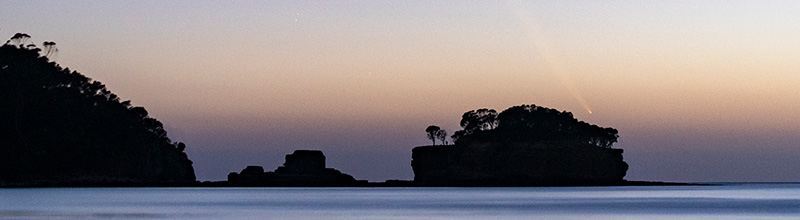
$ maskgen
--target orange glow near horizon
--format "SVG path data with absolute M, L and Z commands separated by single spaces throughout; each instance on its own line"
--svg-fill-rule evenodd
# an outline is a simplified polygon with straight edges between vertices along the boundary
M 344 152 L 409 152 L 407 148 L 428 142 L 421 130 L 433 123 L 451 132 L 459 129 L 460 116 L 471 109 L 490 108 L 501 111 L 515 105 L 532 104 L 572 112 L 579 120 L 620 130 L 620 147 L 626 150 L 625 158 L 680 160 L 682 155 L 671 149 L 702 150 L 748 149 L 793 146 L 800 142 L 800 73 L 800 44 L 796 37 L 800 30 L 800 1 L 779 1 L 766 4 L 753 1 L 619 2 L 596 1 L 442 2 L 367 1 L 363 2 L 236 1 L 193 3 L 127 1 L 80 3 L 68 1 L 10 1 L 0 8 L 0 37 L 10 37 L 17 32 L 29 33 L 32 42 L 57 41 L 59 51 L 57 63 L 101 82 L 120 97 L 146 109 L 168 127 L 170 138 L 187 143 L 199 155 L 232 149 L 260 150 L 315 148 Z M 411 175 L 404 160 L 368 175 L 373 181 L 402 171 L 405 178 Z M 213 161 L 197 160 L 201 179 L 216 173 L 224 175 L 229 169 Z M 714 141 L 732 136 L 763 137 L 765 143 L 727 142 L 725 146 Z M 673 156 L 645 157 L 635 152 L 674 152 Z M 633 177 L 650 175 L 632 163 Z

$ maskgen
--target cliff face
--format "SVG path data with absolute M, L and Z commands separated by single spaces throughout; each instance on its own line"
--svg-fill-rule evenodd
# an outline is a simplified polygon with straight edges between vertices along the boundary
M 412 167 L 415 174 L 414 182 L 420 185 L 435 186 L 549 186 L 592 185 L 613 185 L 622 183 L 628 166 L 623 160 L 622 155 L 623 149 L 602 148 L 563 141 L 539 141 L 537 142 L 509 142 L 505 143 L 489 142 L 472 142 L 460 145 L 436 146 L 423 146 L 414 148 L 412 156 Z
M 273 172 L 265 172 L 262 166 L 249 166 L 239 173 L 232 172 L 228 176 L 228 184 L 231 186 L 306 186 L 310 187 L 353 186 L 358 186 L 365 185 L 366 181 L 358 181 L 353 177 L 331 168 L 325 168 L 325 157 L 321 151 L 305 150 L 298 150 L 291 154 L 287 155 L 284 166 L 279 167 Z

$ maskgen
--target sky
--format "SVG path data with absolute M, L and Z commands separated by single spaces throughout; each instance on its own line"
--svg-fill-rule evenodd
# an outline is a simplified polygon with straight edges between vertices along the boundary
M 430 143 L 423 130 L 433 123 L 451 132 L 458 130 L 461 113 L 480 108 L 503 110 L 516 105 L 531 104 L 569 111 L 579 120 L 620 130 L 620 140 L 614 148 L 621 148 L 630 167 L 626 180 L 709 182 L 732 181 L 800 181 L 800 21 L 800 1 L 390 1 L 0 1 L 0 37 L 9 38 L 19 31 L 31 35 L 34 42 L 55 41 L 60 51 L 53 59 L 60 64 L 105 84 L 113 93 L 147 109 L 151 116 L 163 122 L 171 140 L 185 142 L 199 180 L 224 180 L 229 172 L 238 172 L 248 165 L 259 165 L 270 171 L 284 163 L 284 156 L 298 149 L 321 149 L 327 157 L 327 166 L 366 180 L 412 179 L 411 148 Z

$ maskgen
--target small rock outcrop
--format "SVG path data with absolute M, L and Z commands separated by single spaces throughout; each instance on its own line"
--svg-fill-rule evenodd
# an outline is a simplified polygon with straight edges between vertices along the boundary
M 367 181 L 359 181 L 354 178 L 335 169 L 325 167 L 325 156 L 321 151 L 313 150 L 297 150 L 293 153 L 287 155 L 284 165 L 271 172 L 265 172 L 262 166 L 248 166 L 239 173 L 233 172 L 228 175 L 228 184 L 231 186 L 279 186 L 322 187 L 336 187 L 359 186 L 366 185 Z

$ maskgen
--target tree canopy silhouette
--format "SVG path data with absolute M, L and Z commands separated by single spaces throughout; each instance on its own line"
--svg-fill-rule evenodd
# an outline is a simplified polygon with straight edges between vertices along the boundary
M 447 134 L 448 134 L 446 130 L 442 129 L 436 132 L 436 138 L 441 141 L 440 142 L 441 144 L 445 145 L 448 143 L 446 142 Z
M 438 137 L 441 130 L 442 129 L 438 126 L 434 125 L 431 125 L 427 127 L 425 131 L 427 135 L 427 138 L 431 140 L 432 141 L 432 145 L 435 145 L 435 141 Z
M 571 140 L 604 148 L 610 148 L 618 139 L 618 130 L 611 128 L 604 128 L 578 120 L 569 112 L 538 106 L 532 104 L 512 107 L 498 114 L 492 109 L 480 109 L 467 112 L 462 116 L 461 125 L 463 129 L 455 132 L 453 140 L 462 140 L 466 137 L 473 139 L 482 139 L 524 141 L 557 140 Z
M 455 132 L 452 137 L 454 141 L 466 135 L 469 135 L 478 132 L 487 130 L 491 130 L 497 127 L 497 118 L 498 114 L 496 110 L 483 108 L 484 109 L 472 110 L 464 113 L 460 122 L 460 124 L 463 129 Z
M 131 106 L 129 101 L 122 101 L 101 83 L 48 60 L 47 56 L 55 52 L 55 42 L 44 42 L 44 55 L 40 55 L 41 48 L 23 46 L 30 36 L 19 32 L 0 48 L 0 132 L 0 167 L 0 183 L 20 184 L 31 183 L 54 184 L 82 184 L 86 183 L 101 184 L 109 182 L 144 183 L 195 182 L 195 177 L 191 162 L 183 151 L 185 147 L 184 143 L 173 142 L 168 138 L 161 122 L 149 116 L 145 108 Z
M 53 55 L 58 52 L 58 50 L 55 45 L 56 45 L 55 42 L 51 42 L 45 41 L 44 43 L 43 41 L 44 56 L 49 58 Z
M 16 46 L 20 48 L 24 48 L 25 47 L 24 45 L 31 36 L 27 34 L 23 33 L 17 33 L 5 43 L 8 45 Z

